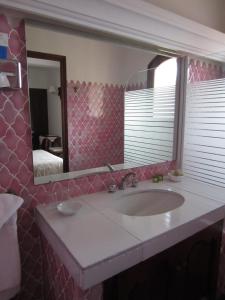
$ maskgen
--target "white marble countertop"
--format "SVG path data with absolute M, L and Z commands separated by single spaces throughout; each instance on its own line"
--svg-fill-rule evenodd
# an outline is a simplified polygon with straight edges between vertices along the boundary
M 59 213 L 56 208 L 57 203 L 52 203 L 48 205 L 39 205 L 37 208 L 37 223 L 51 245 L 71 274 L 82 289 L 87 289 L 140 262 L 160 252 L 216 222 L 224 218 L 225 214 L 225 196 L 224 189 L 215 187 L 186 178 L 181 183 L 165 182 L 156 184 L 149 181 L 140 182 L 138 188 L 131 188 L 111 194 L 107 193 L 106 191 L 74 198 L 74 201 L 79 201 L 82 205 L 81 209 L 73 216 L 64 216 Z M 150 216 L 128 216 L 120 213 L 113 209 L 116 201 L 119 201 L 121 195 L 153 188 L 170 189 L 181 194 L 185 199 L 184 204 L 176 209 L 166 213 Z

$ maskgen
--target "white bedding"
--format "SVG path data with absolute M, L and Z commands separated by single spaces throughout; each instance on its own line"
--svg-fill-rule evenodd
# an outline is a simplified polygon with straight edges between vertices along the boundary
M 34 176 L 36 177 L 45 176 L 53 174 L 63 173 L 63 159 L 48 152 L 44 150 L 34 150 L 33 153 L 33 158 Z

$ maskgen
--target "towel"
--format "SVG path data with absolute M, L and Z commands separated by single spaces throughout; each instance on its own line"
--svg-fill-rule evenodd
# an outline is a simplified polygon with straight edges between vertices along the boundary
M 14 195 L 8 194 L 0 194 L 0 300 L 1 298 L 1 293 L 4 294 L 10 289 L 17 288 L 20 286 L 21 278 L 21 269 L 19 249 L 17 231 L 17 216 L 16 212 L 18 208 L 22 205 L 23 199 Z
M 23 203 L 23 199 L 17 196 L 16 195 L 3 193 L 4 194 L 0 194 L 0 228 L 9 220 L 11 216 L 13 216 L 18 209 L 22 204 Z

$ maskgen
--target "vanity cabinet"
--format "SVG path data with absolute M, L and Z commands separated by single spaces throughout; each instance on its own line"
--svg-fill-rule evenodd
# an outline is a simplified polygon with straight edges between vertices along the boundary
M 171 300 L 216 300 L 216 291 L 218 270 L 221 239 L 223 224 L 222 220 L 170 248 L 127 270 L 109 279 L 104 282 L 104 300 Z

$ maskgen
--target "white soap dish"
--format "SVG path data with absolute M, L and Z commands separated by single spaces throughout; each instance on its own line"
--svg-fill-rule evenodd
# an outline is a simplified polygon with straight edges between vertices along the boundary
M 75 214 L 79 211 L 82 206 L 81 203 L 78 202 L 74 200 L 67 200 L 69 201 L 62 202 L 58 204 L 56 208 L 57 208 L 58 212 L 62 214 L 67 216 L 71 216 Z

